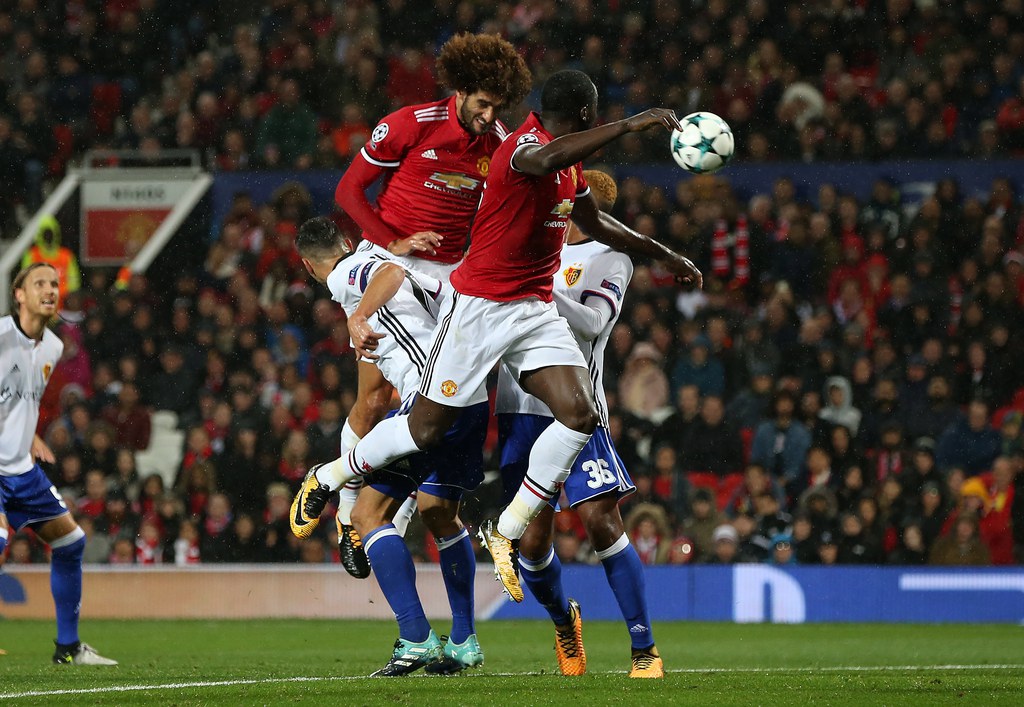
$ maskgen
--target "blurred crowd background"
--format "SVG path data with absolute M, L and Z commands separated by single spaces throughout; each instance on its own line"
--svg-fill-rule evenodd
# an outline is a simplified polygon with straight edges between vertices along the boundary
M 1024 285 L 1024 224 L 1019 175 L 994 178 L 984 195 L 962 193 L 955 174 L 936 175 L 936 189 L 913 210 L 903 208 L 900 182 L 880 178 L 865 199 L 823 182 L 810 192 L 784 177 L 751 198 L 734 194 L 727 169 L 716 176 L 684 177 L 670 190 L 624 176 L 613 212 L 619 219 L 693 257 L 707 276 L 703 293 L 681 288 L 653 262 L 638 264 L 605 364 L 613 435 L 639 491 L 622 505 L 631 537 L 646 563 L 731 562 L 1006 564 L 1020 561 L 1024 543 L 1024 374 L 1020 367 Z M 381 116 L 399 106 L 438 98 L 432 63 L 437 47 L 458 30 L 500 32 L 520 47 L 538 81 L 566 65 L 589 72 L 600 90 L 602 120 L 612 120 L 658 105 L 720 113 L 737 134 L 738 161 L 847 161 L 909 158 L 986 159 L 1020 156 L 1024 146 L 1024 5 L 1018 0 L 839 2 L 707 1 L 347 2 L 144 0 L 16 0 L 0 4 L 0 233 L 10 238 L 56 178 L 87 149 L 197 149 L 211 170 L 343 168 Z M 292 245 L 298 224 L 314 213 L 310 193 L 292 181 L 261 203 L 241 190 L 213 238 L 161 282 L 89 267 L 67 284 L 59 329 L 66 355 L 50 382 L 40 430 L 59 458 L 49 473 L 89 535 L 88 562 L 334 561 L 333 523 L 310 542 L 293 539 L 286 524 L 291 495 L 309 465 L 336 456 L 341 425 L 354 398 L 355 366 L 342 313 L 306 277 Z M 670 160 L 661 138 L 630 134 L 593 160 L 609 169 Z M 565 561 L 594 561 L 574 513 L 561 513 L 557 548 Z M 464 509 L 469 524 L 494 511 L 498 484 L 493 473 Z M 63 257 L 57 220 L 45 220 L 32 257 Z M 12 539 L 8 562 L 43 561 L 44 545 L 25 533 Z M 409 539 L 421 559 L 432 559 L 433 543 L 415 526 Z

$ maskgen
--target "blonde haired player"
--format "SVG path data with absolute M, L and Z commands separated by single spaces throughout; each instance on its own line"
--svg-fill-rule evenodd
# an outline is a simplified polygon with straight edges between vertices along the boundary
M 79 640 L 78 629 L 82 587 L 82 560 L 86 536 L 75 521 L 58 493 L 36 461 L 55 462 L 54 454 L 35 433 L 39 417 L 39 404 L 48 381 L 63 352 L 63 342 L 46 326 L 57 313 L 60 283 L 56 269 L 46 263 L 35 263 L 18 272 L 12 286 L 12 315 L 0 317 L 0 555 L 4 550 L 10 527 L 17 531 L 29 526 L 51 548 L 51 589 L 56 609 L 57 635 L 53 663 L 83 665 L 116 665 L 116 661 L 101 656 L 89 645 Z

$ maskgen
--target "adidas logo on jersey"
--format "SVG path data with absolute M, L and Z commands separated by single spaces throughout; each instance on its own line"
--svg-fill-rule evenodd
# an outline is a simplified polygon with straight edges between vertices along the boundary
M 426 159 L 437 160 L 438 158 L 434 149 L 429 149 L 421 153 L 421 157 Z
M 20 371 L 20 368 L 16 362 L 10 371 L 11 374 L 16 373 Z

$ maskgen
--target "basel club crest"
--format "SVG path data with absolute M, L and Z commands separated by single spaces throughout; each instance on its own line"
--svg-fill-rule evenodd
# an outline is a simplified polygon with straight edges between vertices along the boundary
M 582 264 L 577 263 L 566 268 L 563 272 L 567 286 L 570 287 L 574 286 L 580 279 L 582 272 Z

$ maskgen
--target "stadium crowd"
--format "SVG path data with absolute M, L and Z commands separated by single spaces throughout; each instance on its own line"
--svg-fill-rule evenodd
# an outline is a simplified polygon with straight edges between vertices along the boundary
M 626 177 L 613 213 L 622 221 L 691 255 L 707 276 L 703 293 L 681 289 L 655 264 L 639 263 L 610 347 L 606 372 L 613 437 L 639 489 L 623 506 L 632 540 L 646 563 L 731 562 L 1006 564 L 1020 560 L 1024 541 L 1024 375 L 1014 363 L 1024 350 L 1024 226 L 1019 184 L 996 178 L 985 198 L 962 195 L 954 178 L 944 179 L 913 215 L 901 208 L 899 184 L 881 180 L 863 201 L 826 184 L 805 195 L 788 179 L 742 203 L 733 193 L 726 176 L 682 179 L 672 194 Z M 576 2 L 460 3 L 350 2 L 174 3 L 155 0 L 54 3 L 24 0 L 0 12 L 0 35 L 8 39 L 2 79 L 11 117 L 0 117 L 0 185 L 8 219 L 15 200 L 37 207 L 42 180 L 84 147 L 199 148 L 214 169 L 338 167 L 365 140 L 376 118 L 398 105 L 435 98 L 431 49 L 460 29 L 500 31 L 522 47 L 538 80 L 567 64 L 594 75 L 607 119 L 659 104 L 717 111 L 733 125 L 742 160 L 1000 156 L 1024 148 L 1024 25 L 1020 1 L 781 3 Z M 309 465 L 336 456 L 341 425 L 354 399 L 355 363 L 341 311 L 308 281 L 292 244 L 298 224 L 313 214 L 309 194 L 287 183 L 264 205 L 240 192 L 198 272 L 181 272 L 171 292 L 156 291 L 142 274 L 117 284 L 108 270 L 85 267 L 80 288 L 67 294 L 58 327 L 66 352 L 44 399 L 41 432 L 58 456 L 52 478 L 88 535 L 87 562 L 331 561 L 333 523 L 312 541 L 297 541 L 286 527 L 291 496 Z M 154 415 L 168 412 L 186 436 L 183 459 L 174 481 L 137 472 L 135 453 L 149 447 Z M 626 138 L 601 157 L 610 166 L 667 159 L 660 141 Z M 557 549 L 563 560 L 594 561 L 574 513 L 560 513 Z M 44 547 L 27 534 L 11 538 L 8 562 L 40 561 Z M 492 481 L 469 503 L 467 521 L 489 516 L 497 493 Z M 428 540 L 415 539 L 422 558 L 433 554 Z
M 498 32 L 520 47 L 539 85 L 552 71 L 568 66 L 586 71 L 599 87 L 603 117 L 612 120 L 657 105 L 674 106 L 680 114 L 709 109 L 728 119 L 744 160 L 867 160 L 906 157 L 999 157 L 1024 151 L 1024 5 L 1018 0 L 904 0 L 693 2 L 678 0 L 523 0 L 519 2 L 265 0 L 204 3 L 197 0 L 11 0 L 0 5 L 0 229 L 12 230 L 19 204 L 31 212 L 39 205 L 44 179 L 61 174 L 68 160 L 89 148 L 198 149 L 210 168 L 224 169 L 341 167 L 364 141 L 376 120 L 396 107 L 434 99 L 433 52 L 456 31 Z M 664 161 L 666 152 L 633 135 L 612 150 L 615 163 Z

